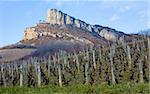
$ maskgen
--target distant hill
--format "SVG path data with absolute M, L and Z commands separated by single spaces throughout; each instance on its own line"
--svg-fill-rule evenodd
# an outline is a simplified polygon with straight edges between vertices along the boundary
M 64 50 L 69 52 L 74 50 L 79 51 L 89 46 L 93 46 L 97 47 L 102 46 L 106 47 L 114 42 L 120 42 L 122 41 L 129 42 L 133 40 L 139 39 L 143 37 L 143 35 L 131 34 L 125 34 L 124 32 L 118 31 L 112 28 L 99 25 L 91 25 L 79 19 L 77 19 L 67 14 L 62 12 L 55 9 L 49 9 L 47 15 L 46 21 L 43 21 L 38 23 L 34 26 L 30 27 L 27 27 L 24 33 L 24 38 L 17 43 L 0 48 L 0 61 L 11 61 L 19 59 L 24 57 L 31 56 L 40 56 L 49 55 L 54 53 L 60 50 Z

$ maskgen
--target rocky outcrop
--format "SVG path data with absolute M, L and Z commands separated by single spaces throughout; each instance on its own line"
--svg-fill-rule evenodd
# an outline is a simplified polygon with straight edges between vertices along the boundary
M 23 40 L 29 40 L 37 38 L 43 36 L 48 36 L 56 38 L 57 36 L 58 35 L 51 32 L 48 32 L 44 30 L 42 31 L 38 30 L 37 31 L 35 27 L 29 27 L 31 28 L 27 28 L 25 31 L 25 34 Z M 37 26 L 36 25 L 36 27 L 37 27 Z
M 88 27 L 90 25 L 86 23 L 85 22 L 78 19 L 75 19 L 75 18 L 64 13 L 55 9 L 49 9 L 47 15 L 46 22 L 51 23 L 49 24 L 54 24 L 63 25 L 68 24 L 76 26 L 80 28 L 86 29 L 90 28 Z M 88 29 L 90 30 L 92 29 Z
M 103 37 L 108 40 L 114 41 L 118 39 L 123 35 L 124 35 L 124 33 L 116 31 L 117 30 L 108 27 L 104 27 L 99 25 L 92 25 L 88 24 L 85 22 L 81 20 L 77 19 L 62 12 L 55 9 L 49 9 L 47 15 L 46 22 L 44 23 L 39 23 L 36 25 L 41 24 L 38 26 L 39 28 L 37 31 L 35 27 L 27 28 L 25 31 L 24 41 L 25 40 L 29 40 L 35 38 L 37 38 L 41 36 L 46 35 L 51 36 L 51 34 L 54 38 L 55 35 L 49 32 L 46 31 L 48 30 L 44 30 L 40 29 L 40 26 L 45 25 L 53 25 L 53 26 L 57 25 L 62 26 L 69 25 L 74 26 L 81 29 L 85 29 L 82 31 L 88 31 L 94 34 L 95 33 L 99 34 L 102 38 Z M 44 27 L 46 28 L 49 26 Z
M 38 38 L 39 35 L 38 32 L 35 31 L 35 28 L 29 27 L 31 28 L 27 28 L 25 31 L 25 34 L 23 40 L 30 40 L 34 38 Z
M 49 9 L 47 14 L 47 18 L 46 22 L 50 24 L 54 24 L 63 25 L 69 24 L 77 27 L 83 29 L 85 29 L 91 32 L 97 32 L 98 34 L 106 39 L 111 40 L 116 40 L 120 38 L 118 37 L 121 37 L 123 33 L 120 33 L 114 29 L 108 28 L 109 27 L 105 27 L 98 25 L 92 25 L 88 24 L 85 22 L 81 20 L 77 19 L 62 12 L 55 9 Z

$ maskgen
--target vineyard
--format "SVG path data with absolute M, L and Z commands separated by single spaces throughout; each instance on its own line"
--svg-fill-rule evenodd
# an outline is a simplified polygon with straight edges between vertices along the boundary
M 114 43 L 109 47 L 106 47 L 108 48 L 102 46 L 98 48 L 94 47 L 88 47 L 83 50 L 79 52 L 74 51 L 73 53 L 68 53 L 64 51 L 60 51 L 59 53 L 55 53 L 55 55 L 43 58 L 32 57 L 27 60 L 22 60 L 15 62 L 6 63 L 4 62 L 0 62 L 0 86 L 4 87 L 9 86 L 35 86 L 54 85 L 62 87 L 65 86 L 76 84 L 84 84 L 89 85 L 87 84 L 95 85 L 104 84 L 111 85 L 109 84 L 140 83 L 148 83 L 150 79 L 150 38 L 145 38 L 142 40 L 135 41 L 128 43 L 123 42 L 118 44 Z

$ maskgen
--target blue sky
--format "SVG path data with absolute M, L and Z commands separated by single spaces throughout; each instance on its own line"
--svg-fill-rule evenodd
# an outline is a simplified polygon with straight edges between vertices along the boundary
M 25 28 L 28 27 L 33 26 L 41 20 L 45 20 L 46 18 L 47 9 L 52 8 L 54 8 L 62 11 L 76 18 L 78 18 L 91 24 L 97 24 L 114 28 L 120 31 L 122 31 L 126 33 L 136 33 L 140 31 L 140 30 L 144 30 L 150 28 L 150 18 L 149 20 L 150 13 L 148 13 L 148 8 L 150 11 L 148 0 L 1 0 L 0 3 L 0 47 L 17 42 L 23 38 Z

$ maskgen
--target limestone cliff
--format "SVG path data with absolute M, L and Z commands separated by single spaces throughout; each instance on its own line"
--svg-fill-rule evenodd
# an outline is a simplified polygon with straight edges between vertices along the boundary
M 92 31 L 91 27 L 92 29 L 92 26 L 86 23 L 85 22 L 78 19 L 75 19 L 75 18 L 64 13 L 55 9 L 49 9 L 47 15 L 46 22 L 51 23 L 49 24 L 54 24 L 63 25 L 68 24 L 76 26 L 80 28 L 87 29 L 90 31 Z
M 40 24 L 47 25 L 57 25 L 61 26 L 68 25 L 74 26 L 81 29 L 88 31 L 92 33 L 96 33 L 108 40 L 114 41 L 119 39 L 120 37 L 124 35 L 124 33 L 117 31 L 114 29 L 98 25 L 92 25 L 88 24 L 85 22 L 81 20 L 77 19 L 62 12 L 55 9 L 49 9 L 47 13 L 46 22 L 42 23 L 38 23 Z M 30 27 L 32 28 L 27 28 L 25 31 L 25 32 L 24 40 L 29 40 L 34 38 L 38 38 L 39 36 L 46 35 L 52 35 L 48 33 L 46 29 L 42 30 L 41 30 L 39 26 L 38 30 L 36 29 L 34 28 L 36 27 Z M 45 27 L 45 28 L 49 28 L 47 27 L 49 26 Z

